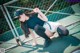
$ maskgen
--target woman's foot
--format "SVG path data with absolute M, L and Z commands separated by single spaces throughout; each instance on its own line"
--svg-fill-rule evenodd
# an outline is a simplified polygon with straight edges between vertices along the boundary
M 52 42 L 52 40 L 50 38 L 49 40 L 45 40 L 44 44 L 44 48 L 46 48 L 50 46 Z

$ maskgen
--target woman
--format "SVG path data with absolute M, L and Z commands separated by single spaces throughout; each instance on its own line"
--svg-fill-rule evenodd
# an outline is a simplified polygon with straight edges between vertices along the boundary
M 24 31 L 26 36 L 27 36 L 31 33 L 36 44 L 37 44 L 36 39 L 35 41 L 35 36 L 31 29 L 33 29 L 37 34 L 45 39 L 45 47 L 48 47 L 51 43 L 52 42 L 50 38 L 52 36 L 54 36 L 52 35 L 56 32 L 58 32 L 59 35 L 62 36 L 68 35 L 68 30 L 60 24 L 55 22 L 52 22 L 48 21 L 47 17 L 38 9 L 40 8 L 34 8 L 32 12 L 26 12 L 24 13 L 20 10 L 16 11 L 15 15 L 19 17 L 19 21 L 21 22 L 21 27 Z M 63 29 L 65 30 L 62 30 Z

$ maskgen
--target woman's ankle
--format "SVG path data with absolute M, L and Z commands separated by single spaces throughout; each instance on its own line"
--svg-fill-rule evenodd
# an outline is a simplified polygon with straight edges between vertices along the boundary
M 34 43 L 33 41 L 32 46 L 35 46 L 39 43 Z

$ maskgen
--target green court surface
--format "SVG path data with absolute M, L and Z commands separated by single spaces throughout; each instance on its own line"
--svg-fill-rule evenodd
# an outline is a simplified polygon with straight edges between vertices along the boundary
M 9 50 L 10 51 L 5 52 L 8 53 L 72 53 L 70 52 L 79 47 L 80 47 L 80 22 L 78 23 L 77 23 L 66 28 L 68 28 L 69 29 L 70 35 L 66 36 L 67 37 L 60 38 L 56 37 L 51 40 L 53 41 L 52 44 L 47 48 L 43 48 L 44 39 L 40 37 L 41 38 L 36 38 L 39 45 L 35 46 L 30 45 L 32 44 L 32 40 L 27 42 L 25 42 L 27 43 L 22 46 L 19 46 Z M 70 16 L 69 16 L 58 21 L 59 22 L 63 24 L 65 26 L 80 20 L 79 16 L 76 16 L 72 15 Z M 5 43 L 0 45 L 0 47 L 7 48 L 13 45 L 16 45 L 15 39 L 11 39 L 13 40 L 10 40 L 6 42 Z M 26 39 L 25 38 L 23 34 L 20 38 L 23 40 Z M 27 40 L 31 39 L 31 37 L 28 39 L 25 40 Z M 38 37 L 37 34 L 36 37 Z M 6 43 L 10 43 L 10 44 L 8 44 Z M 13 44 L 11 44 L 11 43 L 15 43 Z

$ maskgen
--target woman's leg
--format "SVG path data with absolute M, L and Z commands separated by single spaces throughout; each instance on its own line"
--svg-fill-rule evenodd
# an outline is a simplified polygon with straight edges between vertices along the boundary
M 67 36 L 69 33 L 68 29 L 60 24 L 61 23 L 55 22 L 51 22 L 52 31 L 56 30 L 54 31 L 58 32 L 58 34 L 60 37 Z
M 37 44 L 37 43 L 35 35 L 32 29 L 29 29 L 30 32 L 33 39 L 33 44 L 31 45 L 36 46 Z
M 34 29 L 36 33 L 40 36 L 45 39 L 45 45 L 44 43 L 45 47 L 48 47 L 51 43 L 52 42 L 50 38 L 45 34 L 46 29 L 41 26 L 37 25 L 36 25 Z
M 49 38 L 53 36 L 53 34 L 50 30 L 46 29 L 45 32 L 45 33 Z
M 33 41 L 34 41 L 32 45 L 35 46 L 38 44 L 36 40 L 36 38 L 34 34 L 32 34 Z

